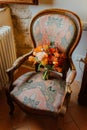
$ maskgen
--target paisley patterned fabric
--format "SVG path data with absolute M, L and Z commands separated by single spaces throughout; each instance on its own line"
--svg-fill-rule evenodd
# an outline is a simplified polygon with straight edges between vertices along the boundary
M 20 80 L 15 81 L 14 85 L 16 85 L 16 86 L 12 92 L 11 91 L 11 96 L 17 100 L 18 100 L 26 106 L 30 108 L 41 110 L 49 111 L 53 112 L 58 113 L 60 107 L 63 102 L 65 93 L 65 81 L 62 80 L 60 76 L 59 75 L 59 79 L 55 78 L 51 78 L 48 80 L 43 80 L 42 77 L 42 73 L 40 72 L 37 73 L 33 72 L 33 76 L 30 72 L 26 74 L 25 73 L 25 79 L 26 79 L 28 80 L 27 81 L 22 84 L 18 85 L 17 86 L 17 81 L 21 80 L 22 78 L 18 79 Z M 31 78 L 28 78 L 28 79 L 26 77 L 29 77 L 29 74 Z
M 60 14 L 62 15 L 56 14 L 49 14 L 49 15 L 47 14 L 46 16 L 46 14 L 42 16 L 37 19 L 34 24 L 33 29 L 33 34 L 35 41 L 38 45 L 40 43 L 44 44 L 48 43 L 53 42 L 55 43 L 55 47 L 56 45 L 61 51 L 65 51 L 72 42 L 75 36 L 75 34 L 76 28 L 74 24 L 70 18 L 64 14 L 65 15 Z

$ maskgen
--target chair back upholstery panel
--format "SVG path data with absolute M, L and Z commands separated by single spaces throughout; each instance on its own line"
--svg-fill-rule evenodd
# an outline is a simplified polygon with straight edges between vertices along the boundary
M 56 46 L 58 46 L 63 52 L 66 49 L 73 39 L 75 32 L 76 28 L 74 24 L 70 19 L 65 16 L 51 14 L 49 15 L 45 15 L 41 17 L 37 20 L 35 22 L 33 27 L 34 31 L 33 33 L 35 40 L 36 43 L 40 43 L 45 44 L 47 43 L 54 42 Z
M 62 10 L 58 10 L 52 9 L 54 10 L 50 10 L 44 11 L 35 16 L 32 22 L 30 28 L 31 26 L 31 32 L 32 40 L 33 38 L 35 45 L 36 43 L 36 47 L 39 44 L 46 44 L 52 42 L 53 42 L 56 47 L 58 47 L 61 52 L 64 52 L 70 49 L 70 47 L 74 44 L 76 39 L 79 32 L 79 26 L 80 26 L 78 21 L 76 17 L 71 13 L 67 11 L 64 10 L 60 11 Z M 77 29 L 78 27 L 78 31 L 77 33 Z

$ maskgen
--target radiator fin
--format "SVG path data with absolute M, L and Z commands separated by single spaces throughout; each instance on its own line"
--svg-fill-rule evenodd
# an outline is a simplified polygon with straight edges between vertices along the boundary
M 9 26 L 2 26 L 4 27 L 0 27 L 0 89 L 6 85 L 8 78 L 7 79 L 6 69 L 12 66 L 12 65 L 16 58 L 16 54 L 15 43 L 11 27 Z

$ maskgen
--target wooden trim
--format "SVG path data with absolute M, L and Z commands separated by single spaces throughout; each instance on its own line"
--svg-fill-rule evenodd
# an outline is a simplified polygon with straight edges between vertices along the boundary
M 16 3 L 20 4 L 18 3 L 23 4 L 24 4 L 37 5 L 38 4 L 38 0 L 0 0 L 0 4 L 5 4 Z

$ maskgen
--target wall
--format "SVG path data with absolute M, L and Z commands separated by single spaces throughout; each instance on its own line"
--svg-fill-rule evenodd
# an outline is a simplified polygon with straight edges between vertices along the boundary
M 15 39 L 17 51 L 17 56 L 19 56 L 29 51 L 29 50 L 32 46 L 32 42 L 29 34 L 29 25 L 32 15 L 31 11 L 29 7 L 29 5 L 13 4 L 14 5 L 10 5 L 12 18 L 13 22 L 14 30 Z
M 87 6 L 85 5 L 87 5 L 87 1 L 85 0 L 84 1 L 83 3 L 83 0 L 78 0 L 80 1 L 76 0 L 70 0 L 72 1 L 68 0 L 63 1 L 65 0 L 49 0 L 51 1 L 47 0 L 49 1 L 45 0 L 39 0 L 40 5 L 39 3 L 40 6 L 32 6 L 31 9 L 33 13 L 33 15 L 39 11 L 45 8 L 61 8 L 68 9 L 75 12 L 80 16 L 82 20 L 87 20 L 87 15 L 86 14 L 87 10 Z
M 12 13 L 12 17 L 13 21 L 14 29 L 16 43 L 17 49 L 18 47 L 17 52 L 18 56 L 26 52 L 23 50 L 29 51 L 29 48 L 32 47 L 32 43 L 29 33 L 29 24 L 31 20 L 31 19 L 35 14 L 44 9 L 49 8 L 61 8 L 68 9 L 72 11 L 73 11 L 79 15 L 82 21 L 87 21 L 87 9 L 86 4 L 87 6 L 87 2 L 86 0 L 82 1 L 84 0 L 71 0 L 73 1 L 68 0 L 64 1 L 65 0 L 49 0 L 51 1 L 43 0 L 39 0 L 39 5 L 37 6 L 36 4 L 35 6 L 29 5 L 21 5 L 19 4 L 9 5 L 11 9 Z M 83 72 L 84 66 L 84 64 L 83 63 L 79 63 L 77 60 L 82 57 L 84 57 L 86 52 L 87 46 L 87 32 L 85 31 L 83 31 L 82 37 L 80 42 L 73 55 L 73 60 L 76 66 L 78 74 L 77 72 L 77 75 L 76 80 L 77 80 L 81 81 L 82 79 Z

